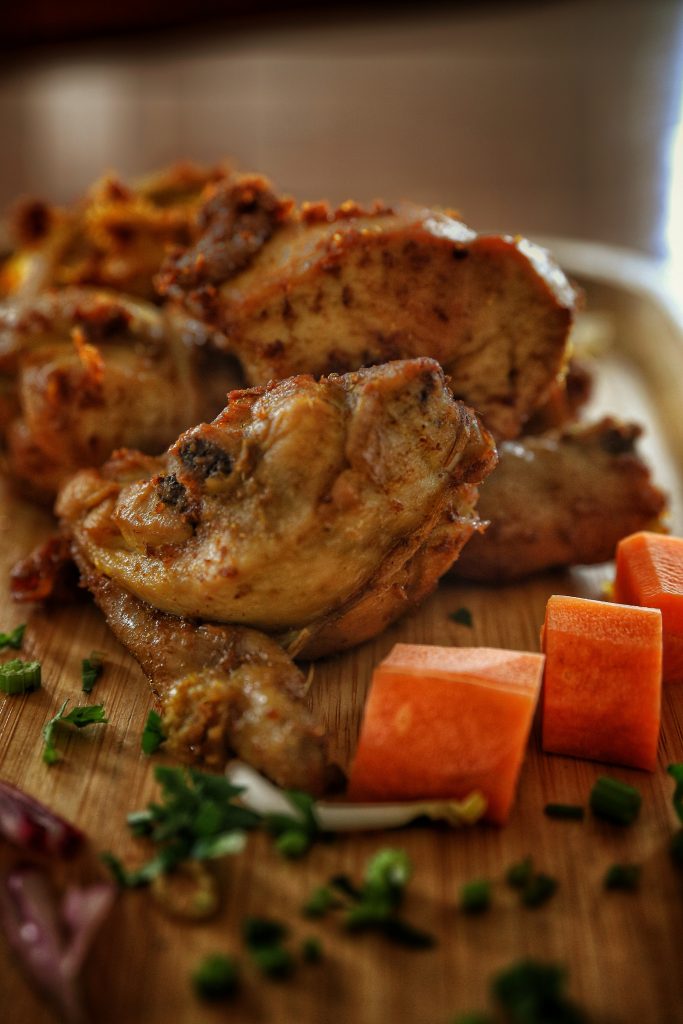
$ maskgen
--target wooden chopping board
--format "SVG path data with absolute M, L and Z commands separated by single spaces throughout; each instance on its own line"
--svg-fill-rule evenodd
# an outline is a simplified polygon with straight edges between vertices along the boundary
M 90 957 L 86 983 L 93 1020 L 101 1024 L 199 1024 L 228 1020 L 282 1024 L 445 1024 L 459 1012 L 487 1008 L 491 973 L 527 955 L 567 965 L 571 992 L 596 1022 L 607 1024 L 672 1024 L 683 1019 L 683 878 L 671 864 L 666 847 L 675 827 L 667 763 L 683 760 L 683 686 L 665 689 L 659 767 L 653 775 L 543 754 L 535 727 L 522 773 L 516 804 L 508 826 L 452 830 L 438 827 L 349 836 L 315 847 L 303 861 L 284 862 L 262 836 L 250 836 L 246 852 L 219 863 L 223 900 L 220 914 L 206 925 L 183 924 L 165 917 L 145 890 L 122 894 Z M 130 863 L 144 854 L 128 834 L 124 817 L 156 796 L 152 765 L 165 761 L 140 754 L 140 735 L 152 701 L 142 672 L 108 632 L 100 614 L 88 603 L 29 612 L 13 607 L 6 594 L 6 570 L 50 528 L 50 516 L 4 491 L 0 492 L 0 630 L 28 621 L 23 653 L 43 662 L 43 689 L 27 697 L 0 698 L 0 776 L 35 795 L 88 832 L 91 852 L 68 868 L 55 866 L 56 881 L 98 877 L 97 852 L 109 848 Z M 556 592 L 600 598 L 611 567 L 546 575 L 516 586 L 486 588 L 445 581 L 421 609 L 359 649 L 317 665 L 310 698 L 336 734 L 339 759 L 348 764 L 373 667 L 397 641 L 536 650 L 547 597 Z M 589 297 L 614 327 L 621 346 L 600 356 L 596 407 L 647 423 L 647 451 L 659 481 L 672 492 L 673 530 L 683 531 L 683 453 L 672 410 L 683 402 L 683 342 L 655 299 L 622 287 L 588 282 Z M 345 936 L 336 920 L 305 921 L 298 910 L 314 888 L 341 871 L 359 879 L 367 857 L 386 844 L 406 849 L 416 865 L 405 910 L 409 921 L 436 934 L 437 947 L 417 953 L 390 945 L 377 936 Z M 267 982 L 250 969 L 240 940 L 240 923 L 246 915 L 272 915 L 290 923 L 293 947 L 309 934 L 321 938 L 326 956 L 320 965 L 302 965 L 288 982 Z M 638 786 L 643 796 L 642 816 L 630 829 L 611 826 L 589 817 L 582 823 L 549 820 L 542 812 L 547 801 L 586 803 L 594 779 L 605 771 Z M 244 983 L 237 1001 L 215 1010 L 196 1001 L 188 975 L 204 955 L 214 952 L 239 953 L 244 963 Z M 74 702 L 104 702 L 110 724 L 59 737 L 65 760 L 50 769 L 41 760 L 41 727 L 67 697 Z M 47 1024 L 55 1019 L 20 972 L 4 941 L 0 941 L 0 1017 L 16 1024 Z M 538 910 L 523 909 L 502 880 L 507 866 L 528 854 L 560 883 L 556 897 Z M 477 876 L 494 879 L 493 908 L 479 917 L 466 917 L 457 908 L 459 886 Z M 638 893 L 604 892 L 601 879 L 613 862 L 637 862 L 644 866 Z M 106 653 L 106 669 L 89 701 L 80 693 L 80 664 L 93 648 Z M 449 613 L 464 605 L 472 611 L 472 629 L 450 621 Z M 0 844 L 0 868 L 5 869 L 18 855 Z M 653 324 L 668 336 L 667 345 L 651 345 Z M 669 380 L 666 397 L 656 381 Z

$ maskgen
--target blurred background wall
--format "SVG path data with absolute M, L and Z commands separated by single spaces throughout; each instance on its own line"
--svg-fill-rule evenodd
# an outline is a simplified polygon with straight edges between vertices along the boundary
M 169 4 L 119 4 L 113 21 L 104 7 L 88 21 L 87 5 L 32 3 L 10 6 L 0 78 L 0 205 L 27 191 L 62 201 L 74 197 L 106 168 L 128 175 L 140 174 L 181 157 L 210 162 L 230 154 L 245 168 L 263 171 L 298 198 L 409 198 L 454 206 L 477 228 L 590 238 L 664 255 L 670 238 L 683 236 L 683 225 L 671 226 L 683 207 L 683 157 L 681 151 L 683 5 L 673 0 L 562 0 L 401 5 L 392 9 L 372 4 L 343 6 L 197 3 L 194 11 Z

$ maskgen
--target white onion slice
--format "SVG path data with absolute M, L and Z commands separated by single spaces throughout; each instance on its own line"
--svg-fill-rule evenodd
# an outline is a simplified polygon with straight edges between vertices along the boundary
M 420 801 L 397 803 L 377 803 L 361 804 L 317 801 L 312 808 L 321 830 L 330 832 L 378 830 L 402 827 L 421 817 L 427 817 L 436 821 L 443 821 L 453 826 L 474 824 L 481 819 L 486 810 L 486 800 L 480 792 L 476 791 L 461 800 Z M 303 816 L 282 791 L 245 763 L 238 761 L 231 761 L 226 768 L 226 775 L 232 784 L 244 788 L 240 798 L 244 806 L 259 814 L 286 814 L 299 819 L 303 822 Z

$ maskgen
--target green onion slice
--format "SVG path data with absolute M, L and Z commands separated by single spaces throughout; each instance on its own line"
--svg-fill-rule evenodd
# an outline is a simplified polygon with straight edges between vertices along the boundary
M 598 778 L 590 794 L 590 808 L 596 816 L 617 824 L 630 825 L 636 820 L 640 810 L 642 799 L 638 790 L 625 783 L 610 777 L 603 776 Z
M 41 666 L 38 661 L 28 662 L 21 659 L 15 658 L 0 665 L 0 692 L 9 695 L 15 695 L 27 693 L 38 689 L 41 684 Z

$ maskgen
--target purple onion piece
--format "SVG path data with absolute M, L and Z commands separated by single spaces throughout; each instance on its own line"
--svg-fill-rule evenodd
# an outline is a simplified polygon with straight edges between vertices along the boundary
M 0 918 L 9 942 L 28 974 L 45 994 L 52 999 L 68 1024 L 84 1024 L 86 1017 L 80 986 L 80 972 L 95 933 L 109 911 L 114 899 L 114 887 L 106 882 L 83 888 L 72 887 L 67 890 L 60 910 L 46 872 L 34 867 L 23 867 L 15 870 L 6 877 L 0 891 Z
M 64 819 L 57 815 L 39 801 L 6 782 L 0 780 L 0 836 L 27 851 L 65 858 L 72 856 L 82 844 L 85 838 L 81 831 Z

